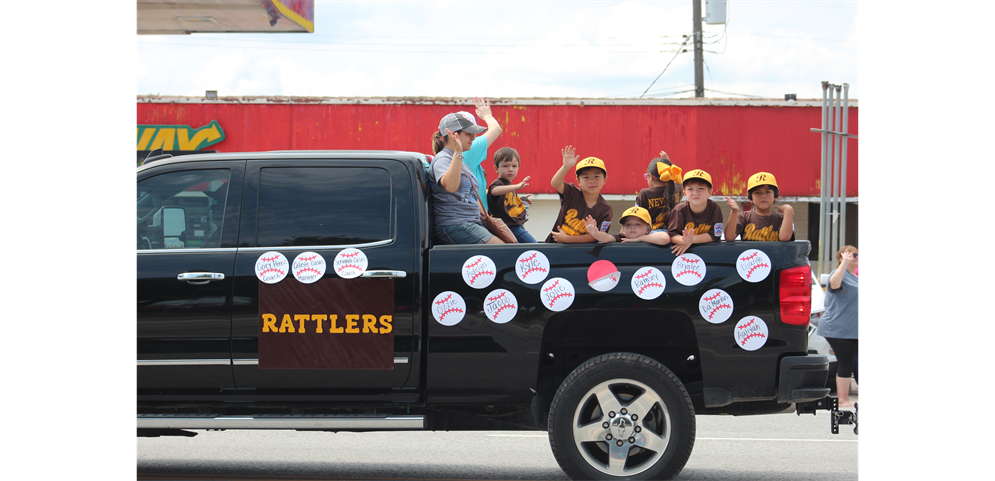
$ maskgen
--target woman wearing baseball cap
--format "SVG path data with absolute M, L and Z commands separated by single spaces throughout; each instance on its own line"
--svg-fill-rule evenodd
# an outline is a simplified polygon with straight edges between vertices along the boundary
M 430 165 L 429 176 L 431 183 L 431 190 L 430 194 L 433 238 L 437 244 L 499 244 L 503 242 L 488 231 L 480 221 L 479 197 L 476 190 L 477 180 L 463 162 L 464 152 L 469 150 L 476 136 L 487 129 L 478 125 L 464 112 L 456 112 L 447 115 L 441 119 L 438 130 L 441 138 L 446 139 L 442 149 L 437 152 Z

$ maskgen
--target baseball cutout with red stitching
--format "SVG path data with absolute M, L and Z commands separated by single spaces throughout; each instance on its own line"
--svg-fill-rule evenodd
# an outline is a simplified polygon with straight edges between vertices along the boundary
M 346 248 L 339 252 L 333 261 L 333 267 L 337 275 L 343 278 L 349 279 L 358 277 L 364 273 L 368 266 L 368 259 L 364 252 L 358 249 L 352 248 Z
M 483 289 L 487 287 L 492 283 L 496 276 L 496 267 L 494 263 L 489 257 L 478 255 L 469 258 L 462 266 L 462 276 L 467 285 L 476 289 Z
M 487 317 L 492 321 L 499 324 L 503 324 L 512 320 L 518 312 L 518 303 L 516 298 L 510 291 L 503 289 L 495 289 L 485 296 L 483 303 L 484 310 Z
M 589 268 L 587 274 L 589 285 L 592 289 L 601 292 L 606 292 L 616 287 L 620 279 L 620 272 L 612 262 L 605 260 L 597 260 Z
M 686 286 L 692 286 L 701 282 L 705 276 L 707 270 L 704 262 L 702 258 L 694 254 L 685 253 L 675 259 L 672 265 L 672 274 L 676 281 Z
M 739 275 L 745 280 L 749 282 L 756 283 L 765 279 L 769 274 L 771 270 L 771 262 L 768 256 L 762 251 L 755 249 L 750 249 L 745 251 L 737 257 L 736 266 Z
M 633 292 L 640 298 L 644 300 L 650 300 L 655 299 L 663 293 L 666 285 L 666 281 L 663 273 L 654 267 L 647 266 L 641 268 L 634 273 L 630 282 Z
M 762 347 L 766 342 L 769 334 L 767 325 L 763 320 L 755 316 L 748 316 L 741 319 L 737 324 L 735 328 L 734 334 L 737 345 L 748 351 L 755 351 Z
M 704 319 L 710 323 L 717 324 L 724 322 L 730 318 L 734 308 L 733 300 L 729 294 L 723 290 L 719 289 L 710 289 L 703 294 L 699 301 L 699 311 Z
M 534 250 L 528 250 L 521 254 L 518 258 L 515 265 L 518 278 L 522 281 L 528 284 L 536 284 L 543 281 L 547 276 L 550 269 L 550 265 L 547 257 L 541 252 Z
M 318 253 L 308 251 L 299 254 L 293 262 L 291 270 L 295 278 L 302 283 L 309 284 L 313 283 L 320 279 L 325 273 L 327 267 L 324 258 Z
M 459 323 L 464 317 L 466 310 L 465 300 L 458 294 L 452 291 L 444 291 L 436 296 L 431 306 L 432 313 L 437 322 L 445 326 L 453 326 Z
M 546 308 L 552 311 L 557 312 L 563 311 L 572 305 L 576 295 L 573 285 L 565 279 L 561 278 L 551 278 L 542 285 L 540 292 L 540 297 L 543 304 Z
M 258 258 L 255 264 L 255 272 L 258 279 L 263 282 L 269 284 L 274 284 L 284 279 L 290 271 L 290 266 L 289 262 L 285 256 L 279 252 L 271 251 L 263 254 Z

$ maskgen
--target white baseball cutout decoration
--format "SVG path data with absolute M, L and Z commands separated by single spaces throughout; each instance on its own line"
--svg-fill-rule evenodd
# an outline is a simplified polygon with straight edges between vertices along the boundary
M 522 281 L 528 284 L 536 284 L 543 281 L 547 276 L 550 269 L 550 265 L 547 257 L 541 252 L 534 250 L 527 250 L 519 256 L 515 265 L 518 278 Z
M 466 310 L 465 300 L 457 293 L 450 291 L 444 291 L 435 297 L 431 307 L 433 315 L 437 322 L 445 326 L 452 326 L 458 324 L 464 317 Z
M 343 278 L 349 279 L 357 277 L 363 274 L 366 270 L 368 266 L 368 260 L 366 255 L 361 250 L 353 248 L 346 248 L 339 252 L 334 259 L 333 264 L 336 274 Z
M 322 278 L 326 270 L 326 263 L 323 257 L 317 253 L 308 251 L 299 254 L 293 261 L 292 270 L 294 277 L 299 281 L 306 284 L 313 283 Z
M 647 266 L 641 268 L 634 273 L 630 282 L 633 292 L 640 298 L 644 300 L 650 300 L 655 299 L 663 293 L 666 285 L 666 280 L 662 272 L 654 267 Z
M 518 310 L 517 298 L 509 291 L 504 289 L 495 289 L 485 296 L 483 305 L 486 316 L 492 321 L 499 324 L 503 324 L 508 322 L 514 318 Z
M 565 279 L 561 278 L 551 278 L 545 282 L 541 288 L 540 296 L 544 306 L 554 312 L 559 312 L 569 308 L 576 296 L 573 285 Z
M 672 274 L 676 281 L 686 286 L 692 286 L 698 284 L 705 277 L 707 269 L 703 260 L 700 256 L 685 253 L 675 259 L 672 265 Z
M 699 301 L 699 311 L 704 319 L 713 324 L 718 324 L 727 321 L 732 314 L 734 307 L 733 300 L 728 293 L 720 289 L 710 289 L 703 294 Z
M 738 256 L 736 263 L 736 267 L 739 274 L 746 281 L 755 283 L 764 280 L 769 274 L 771 270 L 771 262 L 768 256 L 762 251 L 755 249 L 748 249 Z
M 469 258 L 462 266 L 462 275 L 467 285 L 476 289 L 483 289 L 487 287 L 492 283 L 496 276 L 496 267 L 494 263 L 489 257 L 478 255 Z
M 757 316 L 748 316 L 741 319 L 737 324 L 735 328 L 734 334 L 737 345 L 748 351 L 754 351 L 760 348 L 766 343 L 768 336 L 768 328 L 765 322 Z
M 258 258 L 255 264 L 255 272 L 258 279 L 263 282 L 269 284 L 273 284 L 279 282 L 285 278 L 289 272 L 290 268 L 289 262 L 285 256 L 279 252 L 271 251 L 263 254 Z
M 616 287 L 620 279 L 620 273 L 616 266 L 611 262 L 606 260 L 598 260 L 591 264 L 587 273 L 590 288 L 600 292 L 606 292 Z

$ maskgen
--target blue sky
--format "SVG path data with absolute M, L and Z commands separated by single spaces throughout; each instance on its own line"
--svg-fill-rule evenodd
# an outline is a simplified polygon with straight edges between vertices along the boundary
M 692 1 L 598 1 L 538 2 L 498 1 L 430 2 L 316 1 L 314 34 L 196 34 L 185 36 L 138 36 L 137 43 L 136 94 L 203 95 L 205 90 L 217 90 L 220 95 L 577 97 L 657 97 L 684 98 L 693 96 L 694 80 L 692 45 L 686 44 L 687 53 L 674 54 L 692 31 Z M 778 98 L 793 92 L 800 98 L 821 98 L 820 81 L 850 84 L 850 98 L 859 98 L 858 57 L 858 7 L 856 1 L 729 1 L 726 25 L 704 25 L 706 97 L 760 96 Z

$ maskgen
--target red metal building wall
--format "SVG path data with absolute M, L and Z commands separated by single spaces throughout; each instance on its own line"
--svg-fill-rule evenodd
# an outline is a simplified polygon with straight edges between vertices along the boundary
M 519 177 L 532 176 L 527 193 L 554 193 L 548 181 L 562 164 L 561 148 L 572 144 L 580 157 L 595 156 L 605 160 L 609 175 L 603 194 L 634 194 L 647 185 L 642 176 L 650 160 L 663 150 L 685 171 L 700 167 L 711 174 L 715 188 L 712 195 L 745 195 L 745 180 L 755 172 L 768 171 L 777 177 L 781 196 L 819 196 L 821 138 L 809 129 L 821 127 L 821 107 L 796 106 L 630 105 L 513 105 L 496 105 L 491 109 L 505 132 L 489 149 L 490 156 L 500 147 L 514 147 L 523 158 Z M 226 139 L 210 148 L 225 152 L 283 150 L 373 149 L 416 151 L 431 154 L 430 139 L 442 116 L 457 110 L 473 111 L 473 106 L 408 104 L 258 103 L 221 102 L 217 103 L 138 101 L 137 124 L 177 124 L 199 127 L 216 119 L 224 130 Z M 848 141 L 847 196 L 858 196 L 858 140 Z M 849 109 L 849 133 L 858 135 L 857 108 Z M 490 181 L 495 177 L 489 159 L 485 166 Z

